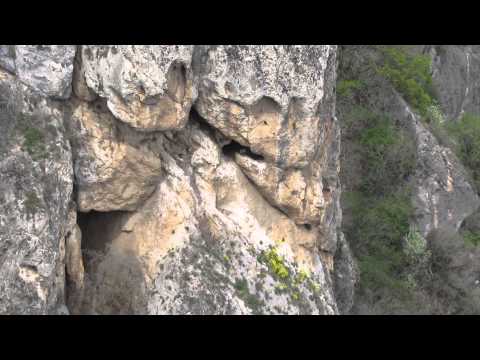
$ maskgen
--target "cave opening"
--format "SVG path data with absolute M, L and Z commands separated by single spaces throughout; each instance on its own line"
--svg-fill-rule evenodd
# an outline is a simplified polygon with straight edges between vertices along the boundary
M 105 253 L 108 249 L 109 244 L 113 241 L 122 230 L 122 225 L 127 219 L 128 211 L 118 211 L 102 212 L 93 210 L 85 213 L 83 212 L 77 212 L 77 223 L 81 231 L 82 237 L 81 243 L 83 259 L 86 264 L 90 261 L 89 256 L 96 254 L 100 254 Z

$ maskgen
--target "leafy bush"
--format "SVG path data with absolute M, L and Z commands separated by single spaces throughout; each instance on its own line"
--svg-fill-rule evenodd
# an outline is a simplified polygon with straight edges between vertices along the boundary
M 351 97 L 354 92 L 359 90 L 364 87 L 364 83 L 361 81 L 357 79 L 342 79 L 337 82 L 337 95 L 344 98 L 348 98 Z
M 405 270 L 409 265 L 409 259 L 404 250 L 405 238 L 409 233 L 411 220 L 413 213 L 410 190 L 408 186 L 408 178 L 414 171 L 416 163 L 415 142 L 400 125 L 395 124 L 393 120 L 384 114 L 372 111 L 364 107 L 356 106 L 344 118 L 345 135 L 355 148 L 361 164 L 361 173 L 356 175 L 361 179 L 356 183 L 354 191 L 343 193 L 343 206 L 352 218 L 351 224 L 344 230 L 353 247 L 360 268 L 360 293 L 384 294 L 407 302 L 411 297 L 411 280 Z
M 266 251 L 261 254 L 261 262 L 265 262 L 274 275 L 280 279 L 286 279 L 289 275 L 289 271 L 285 264 L 283 259 L 277 252 L 276 248 L 271 248 L 270 250 Z
M 376 113 L 360 107 L 356 107 L 347 117 L 349 129 L 349 137 L 360 145 L 359 150 L 362 163 L 362 181 L 359 190 L 365 193 L 380 195 L 394 192 L 398 184 L 402 184 L 414 171 L 416 160 L 416 155 L 415 144 L 412 138 L 408 136 L 405 130 L 393 123 L 392 119 L 383 114 Z
M 477 190 L 480 189 L 480 116 L 466 114 L 458 121 L 454 121 L 448 122 L 445 126 L 448 133 L 454 140 L 454 149 L 457 155 L 467 168 L 471 171 Z
M 24 129 L 24 141 L 23 145 L 29 154 L 33 156 L 35 155 L 42 154 L 45 150 L 44 140 L 44 136 L 42 132 L 36 128 L 31 126 Z
M 462 234 L 465 242 L 467 244 L 471 245 L 476 246 L 480 245 L 480 233 L 471 231 L 466 231 Z
M 428 252 L 427 247 L 427 242 L 425 238 L 419 233 L 415 226 L 411 226 L 410 230 L 405 239 L 405 252 L 408 257 L 414 259 L 424 256 Z
M 378 70 L 381 75 L 388 79 L 397 90 L 402 94 L 406 101 L 419 111 L 421 115 L 426 115 L 428 108 L 434 104 L 432 81 L 430 70 L 431 66 L 431 58 L 427 55 L 410 55 L 405 51 L 397 47 L 389 46 L 379 48 L 384 56 L 384 64 Z

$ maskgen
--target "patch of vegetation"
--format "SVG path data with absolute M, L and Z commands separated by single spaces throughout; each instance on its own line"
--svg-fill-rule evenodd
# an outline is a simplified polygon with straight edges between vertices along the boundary
M 395 46 L 382 46 L 378 48 L 383 55 L 383 65 L 378 68 L 378 72 L 392 83 L 398 92 L 400 92 L 407 102 L 415 108 L 422 116 L 426 115 L 428 110 L 434 103 L 434 96 L 431 73 L 431 58 L 427 55 L 410 55 L 402 48 Z
M 46 137 L 44 132 L 41 126 L 42 119 L 35 116 L 20 114 L 18 118 L 16 127 L 19 132 L 23 138 L 22 147 L 24 151 L 27 151 L 33 160 L 38 160 L 45 159 L 48 154 L 46 144 Z
M 260 255 L 260 262 L 264 262 L 275 276 L 277 279 L 284 280 L 289 277 L 289 270 L 285 265 L 283 259 L 277 252 L 276 248 L 271 248 L 270 250 L 262 252 Z
M 261 308 L 266 304 L 254 294 L 250 293 L 247 280 L 244 278 L 240 279 L 240 278 L 235 281 L 234 285 L 235 291 L 236 289 L 237 294 L 253 312 L 255 314 L 261 314 Z
M 24 205 L 28 213 L 32 214 L 36 213 L 36 212 L 38 208 L 41 204 L 41 202 L 37 195 L 35 191 L 31 191 L 26 194 L 26 199 L 24 203 Z
M 445 124 L 445 127 L 448 133 L 454 140 L 453 148 L 459 158 L 470 171 L 477 190 L 480 189 L 480 116 L 470 114 L 466 114 L 458 121 L 451 121 Z
M 364 295 L 371 294 L 373 299 L 380 294 L 407 302 L 411 297 L 408 274 L 409 259 L 404 250 L 405 238 L 409 233 L 413 212 L 410 189 L 408 182 L 416 167 L 416 154 L 414 140 L 408 136 L 407 131 L 397 124 L 388 116 L 360 106 L 353 106 L 350 112 L 345 114 L 344 133 L 350 144 L 355 147 L 360 164 L 355 189 L 343 193 L 344 206 L 351 217 L 350 223 L 344 230 L 348 239 L 354 239 L 351 243 L 358 262 L 360 273 L 359 292 Z
M 469 231 L 468 230 L 463 232 L 463 238 L 466 244 L 473 246 L 477 246 L 480 245 L 480 234 L 479 232 Z
M 24 141 L 23 145 L 25 149 L 29 154 L 33 156 L 37 154 L 45 152 L 44 137 L 42 132 L 36 128 L 32 127 L 29 127 L 24 130 Z
M 395 124 L 392 119 L 384 114 L 374 112 L 364 107 L 356 106 L 346 117 L 347 135 L 348 139 L 358 144 L 358 154 L 361 162 L 362 172 L 362 179 L 359 189 L 363 194 L 377 195 L 390 194 L 414 173 L 416 164 L 416 151 L 414 141 L 403 128 Z
M 361 274 L 360 281 L 361 287 L 376 291 L 385 289 L 402 298 L 407 297 L 407 285 L 402 277 L 408 262 L 403 250 L 403 239 L 409 229 L 409 222 L 412 211 L 409 197 L 402 193 L 396 194 L 375 199 L 368 196 L 363 196 L 353 209 L 354 223 L 347 231 L 347 236 L 358 240 L 355 249 Z
M 274 289 L 275 295 L 286 295 L 289 304 L 297 306 L 301 313 L 310 314 L 312 310 L 304 294 L 300 289 L 310 289 L 311 295 L 307 298 L 314 302 L 320 301 L 317 295 L 321 289 L 319 285 L 306 270 L 302 269 L 298 270 L 294 265 L 289 267 L 284 258 L 280 255 L 275 247 L 271 247 L 267 250 L 263 251 L 257 256 L 257 260 L 268 267 L 270 273 L 277 281 Z
M 361 90 L 365 85 L 361 80 L 357 79 L 342 79 L 344 80 L 339 80 L 337 83 L 336 92 L 337 90 L 337 96 L 344 98 L 350 98 L 357 91 Z

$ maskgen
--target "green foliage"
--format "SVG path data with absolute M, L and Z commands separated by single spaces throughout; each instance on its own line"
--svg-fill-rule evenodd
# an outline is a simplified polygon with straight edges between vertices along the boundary
M 257 260 L 268 267 L 270 275 L 271 273 L 276 281 L 274 289 L 275 294 L 287 296 L 287 300 L 289 303 L 294 302 L 303 313 L 310 313 L 311 311 L 310 307 L 304 295 L 304 290 L 309 289 L 311 293 L 310 298 L 313 301 L 319 301 L 319 294 L 321 287 L 305 269 L 298 269 L 294 266 L 286 266 L 288 265 L 285 259 L 280 255 L 279 255 L 276 247 L 271 247 L 267 250 L 264 250 L 258 255 Z
M 416 228 L 413 225 L 405 238 L 405 252 L 409 258 L 417 258 L 423 256 L 427 251 L 427 242 L 425 238 L 423 238 Z
M 359 153 L 362 164 L 362 182 L 359 190 L 364 193 L 375 194 L 379 195 L 391 193 L 396 187 L 399 182 L 401 183 L 406 179 L 414 172 L 416 161 L 416 153 L 414 140 L 408 135 L 405 130 L 393 123 L 392 119 L 385 115 L 373 112 L 361 107 L 355 107 L 351 113 L 347 115 L 347 126 L 349 126 L 349 137 L 359 145 Z
M 25 129 L 24 133 L 24 137 L 25 141 L 24 141 L 23 145 L 27 151 L 31 155 L 33 155 L 40 151 L 44 151 L 44 144 L 43 142 L 44 138 L 43 133 L 36 128 L 32 127 L 29 127 Z
M 264 302 L 255 295 L 250 293 L 247 280 L 244 278 L 235 280 L 234 287 L 236 290 L 237 294 L 245 303 L 255 314 L 259 314 L 262 306 L 264 306 Z
M 480 116 L 466 114 L 458 121 L 454 121 L 448 122 L 445 126 L 448 133 L 454 140 L 454 149 L 457 155 L 466 167 L 471 171 L 477 190 L 480 189 Z
M 408 136 L 407 131 L 398 125 L 389 117 L 362 107 L 356 106 L 345 117 L 346 135 L 355 148 L 361 164 L 355 191 L 345 192 L 343 196 L 344 206 L 348 211 L 352 219 L 350 225 L 344 229 L 348 239 L 355 239 L 351 241 L 360 269 L 360 291 L 364 293 L 387 293 L 398 299 L 407 300 L 411 298 L 410 283 L 405 269 L 409 266 L 409 260 L 404 250 L 405 238 L 409 233 L 413 211 L 408 180 L 415 170 L 416 162 L 415 140 Z
M 463 238 L 466 244 L 474 246 L 476 246 L 480 245 L 480 232 L 466 231 L 462 233 L 463 237 Z
M 411 212 L 409 198 L 400 196 L 391 196 L 377 200 L 370 204 L 364 203 L 365 219 L 357 215 L 355 223 L 356 229 L 351 229 L 349 236 L 356 236 L 362 242 L 356 249 L 361 275 L 361 287 L 376 291 L 380 289 L 390 291 L 397 296 L 406 297 L 407 287 L 403 274 L 408 262 L 402 248 L 402 241 L 408 229 Z M 372 199 L 365 198 L 366 202 Z
M 363 88 L 364 87 L 364 83 L 360 80 L 356 79 L 352 79 L 346 80 L 347 79 L 342 79 L 337 82 L 337 88 L 336 88 L 338 96 L 344 98 L 348 98 L 352 96 L 354 92 L 359 90 Z
M 41 202 L 37 195 L 34 191 L 31 191 L 26 194 L 26 199 L 24 203 L 24 205 L 28 213 L 32 214 L 36 212 L 37 208 L 41 205 Z
M 406 101 L 419 111 L 421 115 L 425 115 L 429 107 L 434 104 L 432 81 L 430 70 L 431 66 L 431 58 L 427 55 L 410 55 L 402 49 L 394 46 L 385 46 L 379 48 L 384 56 L 384 64 L 378 70 L 381 75 L 388 79 L 397 90 L 402 94 Z
M 27 151 L 33 160 L 38 160 L 46 158 L 47 156 L 46 138 L 42 128 L 43 123 L 42 119 L 36 116 L 25 115 L 20 113 L 18 116 L 16 128 L 23 137 L 23 141 L 22 144 L 23 150 Z
M 285 279 L 289 277 L 289 270 L 285 265 L 283 259 L 277 252 L 276 248 L 272 248 L 262 253 L 262 257 L 264 261 L 275 276 L 280 279 Z

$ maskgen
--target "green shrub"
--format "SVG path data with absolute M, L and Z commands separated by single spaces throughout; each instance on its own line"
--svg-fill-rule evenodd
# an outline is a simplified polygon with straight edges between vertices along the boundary
M 402 184 L 414 171 L 416 162 L 416 153 L 414 140 L 409 136 L 404 129 L 394 124 L 391 118 L 383 114 L 376 113 L 361 107 L 355 107 L 352 112 L 346 116 L 347 122 L 346 126 L 349 126 L 349 137 L 358 144 L 360 145 L 359 150 L 363 169 L 362 174 L 362 180 L 359 190 L 364 193 L 380 195 L 394 192 L 398 184 Z
M 395 124 L 393 120 L 384 114 L 372 111 L 364 107 L 356 106 L 345 117 L 346 135 L 355 148 L 361 164 L 359 178 L 354 191 L 343 193 L 343 206 L 352 218 L 351 223 L 344 230 L 351 243 L 359 265 L 360 273 L 360 292 L 364 294 L 369 292 L 386 294 L 406 301 L 411 298 L 411 281 L 406 270 L 410 262 L 404 250 L 405 238 L 409 233 L 413 210 L 411 203 L 411 195 L 408 183 L 409 176 L 414 172 L 416 164 L 415 142 L 400 125 Z
M 352 79 L 346 80 L 347 79 L 342 79 L 337 82 L 337 95 L 340 97 L 344 98 L 348 98 L 352 96 L 354 92 L 359 90 L 363 88 L 364 87 L 364 83 L 360 80 L 356 79 Z
M 415 259 L 421 257 L 427 253 L 427 242 L 425 238 L 419 233 L 415 226 L 411 226 L 410 230 L 405 238 L 405 249 L 406 255 L 410 258 Z
M 24 205 L 27 211 L 27 213 L 32 214 L 36 213 L 37 209 L 41 204 L 41 202 L 37 195 L 34 191 L 31 191 L 26 194 L 26 199 L 24 203 Z
M 276 248 L 271 248 L 271 249 L 262 253 L 261 256 L 262 257 L 261 262 L 266 263 L 269 268 L 276 277 L 280 279 L 285 279 L 289 277 L 289 269 L 285 266 L 283 258 L 278 254 Z
M 25 141 L 24 141 L 23 145 L 27 151 L 31 155 L 33 155 L 44 149 L 44 144 L 43 142 L 44 138 L 43 133 L 36 128 L 32 127 L 29 127 L 24 130 L 24 137 Z
M 480 189 L 480 116 L 470 114 L 466 114 L 458 121 L 454 121 L 448 122 L 445 126 L 448 133 L 454 140 L 454 149 L 457 155 L 466 167 L 471 171 L 474 182 L 477 188 L 477 190 Z
M 250 293 L 247 280 L 244 278 L 239 278 L 235 280 L 234 287 L 237 294 L 253 312 L 255 314 L 261 314 L 261 310 L 264 305 L 264 302 L 254 294 Z
M 405 51 L 397 47 L 389 46 L 379 47 L 384 57 L 384 63 L 378 70 L 380 74 L 389 80 L 392 84 L 403 96 L 407 102 L 420 112 L 421 115 L 426 115 L 429 107 L 434 105 L 434 101 L 431 72 L 431 58 L 427 55 L 410 55 Z
M 480 233 L 471 231 L 466 231 L 462 233 L 463 237 L 463 238 L 466 244 L 476 246 L 480 245 Z

